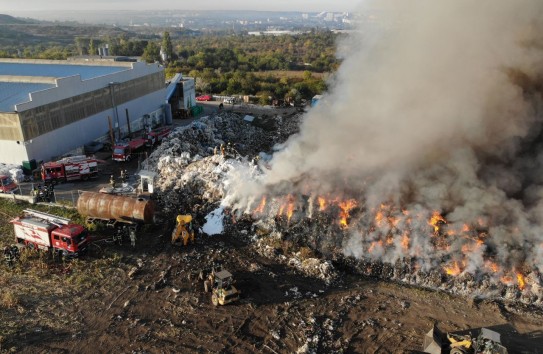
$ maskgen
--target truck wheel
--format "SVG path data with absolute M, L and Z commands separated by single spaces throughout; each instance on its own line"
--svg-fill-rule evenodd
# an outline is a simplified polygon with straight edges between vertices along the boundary
M 204 283 L 204 290 L 207 294 L 210 290 L 210 284 L 208 280 L 207 279 Z
M 218 306 L 219 303 L 218 298 L 216 294 L 213 294 L 212 297 L 212 303 L 214 306 Z
M 465 351 L 459 348 L 452 348 L 450 352 L 450 354 L 465 354 Z
M 125 160 L 127 161 L 125 162 L 129 162 L 131 158 L 130 156 L 127 156 Z

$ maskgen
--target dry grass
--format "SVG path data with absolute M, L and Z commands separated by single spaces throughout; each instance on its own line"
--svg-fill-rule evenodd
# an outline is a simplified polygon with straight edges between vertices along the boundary
M 301 247 L 299 251 L 299 257 L 302 261 L 303 260 L 311 258 L 315 258 L 315 254 L 310 248 L 303 246 L 305 247 Z
M 0 305 L 4 308 L 10 309 L 15 307 L 19 304 L 19 300 L 17 296 L 12 290 L 8 289 L 4 289 L 1 294 L 0 297 Z

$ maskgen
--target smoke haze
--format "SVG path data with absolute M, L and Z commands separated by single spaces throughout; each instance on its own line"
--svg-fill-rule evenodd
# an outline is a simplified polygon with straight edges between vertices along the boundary
M 463 270 L 474 273 L 488 265 L 489 259 L 507 269 L 537 268 L 543 272 L 543 164 L 543 140 L 541 136 L 542 60 L 542 1 L 478 0 L 414 0 L 380 0 L 365 2 L 362 13 L 374 12 L 380 15 L 369 19 L 339 47 L 348 50 L 341 54 L 345 58 L 326 97 L 306 114 L 299 134 L 293 137 L 272 157 L 270 170 L 249 184 L 245 181 L 242 189 L 230 188 L 227 202 L 238 207 L 249 204 L 263 194 L 347 195 L 358 200 L 358 214 L 352 217 L 349 230 L 336 240 L 348 255 L 376 258 L 392 262 L 403 256 L 417 256 L 426 268 L 442 264 L 443 260 L 461 262 Z M 428 221 L 434 211 L 446 216 L 448 234 L 461 236 L 445 239 L 446 247 L 441 247 L 431 240 Z M 409 241 L 401 246 L 401 237 L 409 237 Z M 377 221 L 378 214 L 385 217 L 383 222 Z M 391 239 L 389 247 L 382 244 Z

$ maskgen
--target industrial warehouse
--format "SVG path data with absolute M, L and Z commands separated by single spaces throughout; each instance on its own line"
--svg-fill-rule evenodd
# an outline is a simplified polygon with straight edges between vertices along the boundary
M 0 163 L 20 164 L 25 161 L 47 161 L 74 151 L 81 150 L 84 144 L 98 140 L 103 141 L 113 138 L 118 141 L 130 130 L 135 131 L 172 120 L 171 105 L 177 110 L 190 108 L 190 102 L 194 102 L 194 81 L 177 75 L 167 89 L 165 82 L 164 68 L 157 64 L 108 60 L 78 60 L 58 61 L 1 59 L 0 64 Z M 167 102 L 166 95 L 167 91 L 171 101 L 172 97 L 180 102 Z

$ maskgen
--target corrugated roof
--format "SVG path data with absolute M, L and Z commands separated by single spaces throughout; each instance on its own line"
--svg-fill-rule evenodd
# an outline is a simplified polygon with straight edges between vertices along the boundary
M 0 112 L 15 112 L 15 105 L 18 104 L 29 101 L 29 93 L 39 91 L 56 86 L 52 84 L 32 83 L 4 82 L 0 82 Z
M 126 70 L 130 70 L 130 68 L 121 66 L 101 66 L 60 64 L 22 63 L 0 62 L 0 76 L 13 76 L 13 82 L 0 81 L 0 112 L 13 112 L 15 109 L 15 105 L 29 101 L 29 93 L 46 89 L 56 86 L 54 84 L 38 83 L 32 83 L 27 81 L 29 77 L 62 78 L 76 75 L 80 75 L 82 81 Z M 19 76 L 26 78 L 20 80 L 23 82 L 15 82 Z
M 85 80 L 97 77 L 130 69 L 129 67 L 109 66 L 74 65 L 64 64 L 48 64 L 26 63 L 10 63 L 0 62 L 0 75 L 28 76 L 51 77 L 61 78 L 79 74 L 82 80 Z

